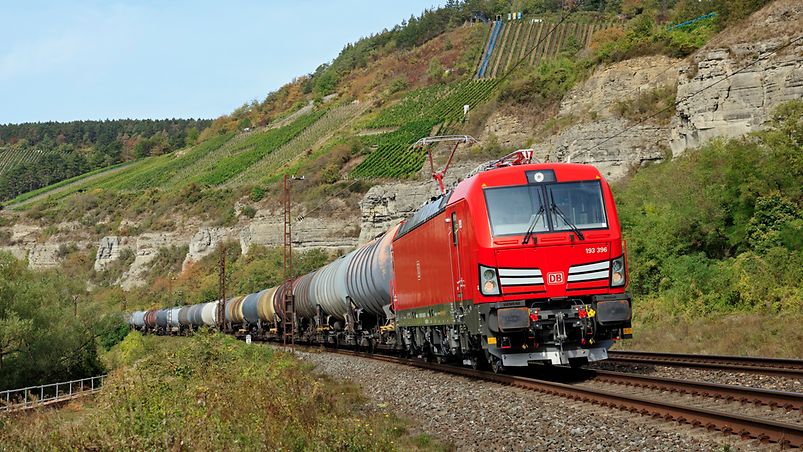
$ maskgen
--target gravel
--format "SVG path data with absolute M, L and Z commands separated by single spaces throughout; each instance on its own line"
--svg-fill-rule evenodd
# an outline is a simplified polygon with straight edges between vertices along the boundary
M 645 375 L 731 385 L 735 385 L 789 392 L 803 392 L 803 379 L 764 375 L 753 373 L 689 368 L 672 366 L 662 366 L 647 364 L 623 363 L 606 361 L 591 364 L 589 368 L 641 374 Z
M 301 358 L 315 364 L 319 371 L 338 379 L 351 381 L 361 386 L 372 403 L 412 420 L 418 429 L 452 444 L 459 450 L 580 450 L 589 451 L 616 450 L 620 451 L 711 450 L 779 450 L 779 446 L 743 441 L 737 437 L 582 402 L 487 382 L 479 381 L 371 359 L 328 353 L 297 352 Z

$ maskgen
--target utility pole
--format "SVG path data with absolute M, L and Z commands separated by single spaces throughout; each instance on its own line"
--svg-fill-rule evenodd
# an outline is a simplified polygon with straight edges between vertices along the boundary
M 284 267 L 284 297 L 283 342 L 285 346 L 290 345 L 294 352 L 295 340 L 295 323 L 294 296 L 292 288 L 292 277 L 293 271 L 292 254 L 291 213 L 291 200 L 287 174 L 283 180 L 284 233 L 283 261 Z
M 226 248 L 225 243 L 221 243 L 219 247 L 219 299 L 217 307 L 217 316 L 216 320 L 218 331 L 223 331 L 225 319 L 226 283 Z

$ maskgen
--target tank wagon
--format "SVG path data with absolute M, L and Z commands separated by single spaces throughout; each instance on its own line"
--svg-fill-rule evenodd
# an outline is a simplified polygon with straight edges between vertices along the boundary
M 474 366 L 486 360 L 495 371 L 542 362 L 576 365 L 607 358 L 607 349 L 617 340 L 631 337 L 631 299 L 627 291 L 627 261 L 614 200 L 609 185 L 593 166 L 576 164 L 516 164 L 521 158 L 504 160 L 479 170 L 447 192 L 422 206 L 412 217 L 359 248 L 292 282 L 298 340 L 304 341 L 388 349 L 412 355 L 455 361 Z M 227 327 L 231 332 L 274 338 L 281 334 L 286 285 L 228 299 L 225 309 Z M 135 312 L 128 318 L 133 328 L 169 333 L 214 325 L 215 302 L 198 305 L 205 315 L 194 316 L 195 307 Z

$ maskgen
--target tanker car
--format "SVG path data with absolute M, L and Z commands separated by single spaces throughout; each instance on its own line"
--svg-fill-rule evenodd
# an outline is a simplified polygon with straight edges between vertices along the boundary
M 562 163 L 517 164 L 522 158 L 501 160 L 458 183 L 454 188 L 424 204 L 413 216 L 368 243 L 317 270 L 280 286 L 225 301 L 225 321 L 228 331 L 268 338 L 280 337 L 284 318 L 284 293 L 293 287 L 296 335 L 301 341 L 383 349 L 445 361 L 455 361 L 475 367 L 485 360 L 495 371 L 537 363 L 578 365 L 607 358 L 607 351 L 616 340 L 631 337 L 631 299 L 626 290 L 628 281 L 626 256 L 614 200 L 609 185 L 594 166 Z M 217 324 L 215 302 L 192 306 L 131 313 L 129 320 L 133 328 L 164 333 L 177 333 Z

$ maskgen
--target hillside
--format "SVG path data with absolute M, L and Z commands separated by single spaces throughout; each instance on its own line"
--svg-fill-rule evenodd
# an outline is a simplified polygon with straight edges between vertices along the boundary
M 207 120 L 173 120 L 123 120 L 55 122 L 0 125 L 0 202 L 12 199 L 19 195 L 97 170 L 149 156 L 165 154 L 195 143 L 199 135 L 212 122 Z
M 795 240 L 801 216 L 800 127 L 800 100 L 803 96 L 803 11 L 798 1 L 780 0 L 766 4 L 676 2 L 668 9 L 626 6 L 600 11 L 526 10 L 521 22 L 504 20 L 500 48 L 488 55 L 495 68 L 487 77 L 475 80 L 497 23 L 472 21 L 464 3 L 427 13 L 413 22 L 348 45 L 337 59 L 269 94 L 263 102 L 254 102 L 217 119 L 199 135 L 198 142 L 174 152 L 150 156 L 20 196 L 7 203 L 0 219 L 0 249 L 28 262 L 29 268 L 61 270 L 87 286 L 79 295 L 111 309 L 162 306 L 186 300 L 212 300 L 217 294 L 217 246 L 227 243 L 230 286 L 242 292 L 266 287 L 278 281 L 283 236 L 279 183 L 285 175 L 305 176 L 292 182 L 294 243 L 300 253 L 297 271 L 313 268 L 367 240 L 411 213 L 435 192 L 424 153 L 409 145 L 430 134 L 471 134 L 480 143 L 460 150 L 446 180 L 451 183 L 482 162 L 522 147 L 533 147 L 540 160 L 595 164 L 616 186 L 626 236 L 645 347 L 666 347 L 649 332 L 669 328 L 689 332 L 694 318 L 747 318 L 763 325 L 780 325 L 766 342 L 768 353 L 794 355 L 800 352 L 780 345 L 786 337 L 800 337 L 777 317 L 798 318 L 800 306 L 800 244 Z M 753 354 L 759 348 L 730 323 L 731 349 Z M 715 8 L 719 16 L 681 27 L 671 26 L 710 12 L 702 7 Z M 447 149 L 434 149 L 436 167 L 445 163 Z M 753 272 L 780 269 L 772 278 L 756 278 Z M 529 56 L 522 43 L 530 42 L 537 51 Z M 485 16 L 495 17 L 495 5 Z

